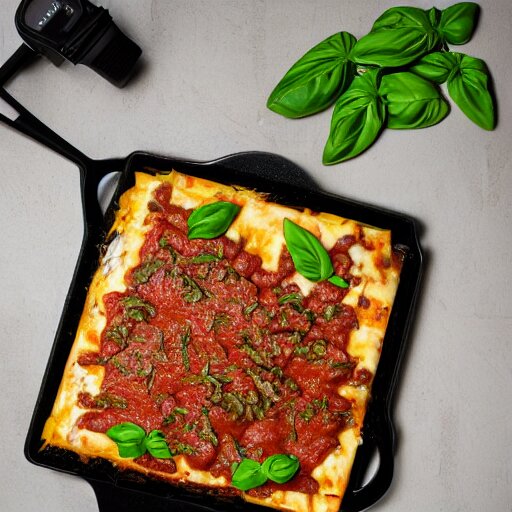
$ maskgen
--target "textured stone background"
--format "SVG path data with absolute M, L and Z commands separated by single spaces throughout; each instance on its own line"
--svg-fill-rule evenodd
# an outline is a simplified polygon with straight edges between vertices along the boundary
M 266 97 L 290 65 L 309 48 L 334 32 L 344 29 L 362 37 L 382 10 L 402 2 L 387 0 L 104 0 L 114 18 L 144 49 L 143 71 L 125 90 L 118 90 L 86 68 L 63 65 L 58 69 L 43 59 L 8 85 L 8 90 L 41 119 L 92 158 L 123 156 L 137 149 L 207 161 L 237 151 L 260 150 L 278 153 L 301 165 L 327 190 L 415 216 L 424 227 L 421 240 L 428 256 L 428 266 L 402 375 L 395 414 L 399 433 L 395 477 L 389 493 L 373 510 L 401 512 L 512 510 L 512 399 L 512 358 L 511 351 L 512 313 L 512 172 L 512 52 L 512 2 L 508 0 L 481 0 L 483 10 L 477 34 L 461 51 L 484 59 L 492 70 L 499 103 L 500 125 L 490 134 L 469 122 L 456 107 L 442 124 L 422 131 L 386 131 L 372 149 L 354 160 L 330 168 L 321 165 L 321 153 L 329 130 L 330 112 L 297 121 L 287 120 L 265 109 Z M 32 466 L 23 457 L 23 444 L 81 242 L 82 226 L 78 171 L 71 163 L 0 125 L 0 234 L 0 289 L 1 415 L 0 493 L 3 511 L 90 511 L 96 508 L 93 491 L 82 480 Z M 18 0 L 1 0 L 0 61 L 4 62 L 21 43 L 12 23 Z M 412 1 L 403 3 L 429 9 L 431 1 Z M 445 7 L 453 2 L 438 0 L 437 7 Z

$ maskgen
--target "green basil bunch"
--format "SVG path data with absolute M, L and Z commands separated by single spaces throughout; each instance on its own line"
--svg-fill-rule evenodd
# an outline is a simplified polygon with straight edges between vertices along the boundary
M 125 422 L 114 426 L 107 430 L 106 435 L 114 441 L 118 448 L 119 456 L 123 458 L 136 458 L 141 456 L 148 452 L 154 457 L 162 459 L 173 457 L 166 442 L 163 432 L 156 430 L 151 431 L 148 435 L 140 426 L 130 422 Z
M 330 132 L 323 152 L 323 163 L 329 166 L 355 157 L 373 144 L 384 128 L 397 129 L 417 129 L 435 125 L 448 115 L 450 107 L 439 86 L 445 83 L 450 97 L 468 118 L 484 129 L 491 130 L 495 128 L 495 101 L 490 88 L 491 78 L 485 63 L 480 59 L 449 51 L 448 45 L 460 45 L 469 41 L 474 33 L 480 8 L 475 2 L 460 2 L 442 10 L 433 7 L 427 10 L 416 7 L 394 7 L 387 10 L 376 20 L 369 33 L 358 40 L 346 32 L 335 34 L 316 46 L 295 63 L 278 84 L 268 99 L 267 106 L 272 110 L 287 117 L 296 118 L 314 114 L 334 103 Z
M 261 486 L 269 479 L 277 483 L 286 483 L 294 476 L 300 467 L 300 463 L 297 457 L 293 455 L 283 454 L 275 454 L 265 459 L 262 464 L 252 459 L 244 459 L 239 463 L 235 463 L 232 467 L 232 485 L 240 490 L 245 491 Z

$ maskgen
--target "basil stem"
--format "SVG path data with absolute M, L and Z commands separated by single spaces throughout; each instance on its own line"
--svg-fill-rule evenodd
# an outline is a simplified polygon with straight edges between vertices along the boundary
M 449 111 L 449 106 L 442 96 L 438 87 L 427 80 L 411 72 L 401 72 L 383 76 L 378 92 L 387 108 L 387 127 L 394 129 L 410 129 L 423 128 L 436 124 L 445 118 Z
M 355 78 L 349 88 L 339 99 L 336 103 L 331 122 L 330 134 L 324 149 L 323 158 L 323 163 L 327 165 L 335 164 L 357 156 L 369 147 L 376 140 L 382 129 L 385 121 L 386 111 L 377 90 L 380 80 L 380 71 L 376 69 L 368 70 L 361 76 Z
M 309 280 L 316 282 L 326 280 L 330 281 L 337 286 L 347 287 L 348 283 L 338 276 L 333 276 L 334 270 L 329 255 L 318 239 L 315 236 L 305 229 L 286 218 L 283 223 L 284 234 L 286 245 L 291 256 L 295 267 L 298 272 Z M 330 279 L 336 277 L 339 279 Z
M 292 66 L 272 92 L 267 102 L 267 106 L 270 110 L 289 118 L 298 118 L 306 116 L 322 111 L 334 102 L 346 89 L 355 75 L 355 65 L 347 58 L 356 40 L 352 35 L 346 32 L 340 32 L 329 37 L 311 49 Z
M 224 201 L 219 201 L 202 206 L 193 211 L 188 220 L 188 226 L 189 230 L 188 235 L 188 239 L 212 239 L 223 235 L 228 229 L 235 218 L 238 214 L 241 208 L 237 205 L 233 203 Z

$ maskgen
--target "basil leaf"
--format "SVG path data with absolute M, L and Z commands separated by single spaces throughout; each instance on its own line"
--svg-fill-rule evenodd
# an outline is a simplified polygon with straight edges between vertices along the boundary
M 428 127 L 441 121 L 449 113 L 449 106 L 442 96 L 439 90 L 435 85 L 421 77 L 409 72 L 402 72 L 383 76 L 379 91 L 387 108 L 388 115 L 387 120 L 387 127 L 394 129 L 411 129 Z
M 284 483 L 290 480 L 297 472 L 300 466 L 299 460 L 295 455 L 276 454 L 267 458 L 262 465 L 262 471 L 269 479 L 277 483 Z
M 457 65 L 457 60 L 452 52 L 435 52 L 425 56 L 416 64 L 410 68 L 410 71 L 426 79 L 436 83 L 441 84 L 447 81 L 453 68 Z
M 438 32 L 444 40 L 451 44 L 459 45 L 467 43 L 470 39 L 474 31 L 477 21 L 479 10 L 478 4 L 471 2 L 462 2 L 453 5 L 447 8 L 442 11 L 438 28 Z
M 133 423 L 129 422 L 125 422 L 114 426 L 107 430 L 106 435 L 116 442 L 136 442 L 143 441 L 146 435 L 144 429 L 137 425 Z
M 373 25 L 371 32 L 359 40 L 354 46 L 349 57 L 354 61 L 361 64 L 374 65 L 385 67 L 394 67 L 407 65 L 433 49 L 439 44 L 440 39 L 430 20 L 428 13 L 420 8 L 410 7 L 393 7 L 384 12 Z
M 333 267 L 328 253 L 315 236 L 305 229 L 291 221 L 285 218 L 283 223 L 286 245 L 291 256 L 295 267 L 298 272 L 309 280 L 316 282 L 324 280 L 330 277 L 333 273 Z
M 447 84 L 450 96 L 467 117 L 483 129 L 490 130 L 494 129 L 496 121 L 495 117 L 494 102 L 489 86 L 490 76 L 485 62 L 480 59 L 472 57 L 459 53 L 453 53 L 457 61 L 457 66 L 449 78 Z
M 263 472 L 260 465 L 257 461 L 250 459 L 243 459 L 236 468 L 232 476 L 232 485 L 237 488 L 243 491 L 246 491 L 264 484 L 267 480 L 267 476 Z
M 220 236 L 226 232 L 240 210 L 239 206 L 230 202 L 221 201 L 205 205 L 193 211 L 188 220 L 188 226 L 189 230 L 188 239 L 198 239 L 196 238 L 211 239 Z
M 171 458 L 172 455 L 166 442 L 165 437 L 163 432 L 159 430 L 152 430 L 148 435 L 145 440 L 145 446 L 147 450 L 153 457 L 161 459 Z
M 333 103 L 348 86 L 355 74 L 355 65 L 348 59 L 348 55 L 356 40 L 354 36 L 346 32 L 334 34 L 311 49 L 291 67 L 269 96 L 267 106 L 270 110 L 289 118 L 298 118 L 310 115 L 323 110 Z
M 125 422 L 112 427 L 106 431 L 106 435 L 116 443 L 118 448 L 119 456 L 123 458 L 135 458 L 139 457 L 145 453 L 146 449 L 144 441 L 146 436 L 145 431 L 137 425 L 130 422 Z
M 347 288 L 349 287 L 349 283 L 345 280 L 337 275 L 332 275 L 328 280 L 330 283 L 335 285 L 341 288 Z
M 327 165 L 335 164 L 352 158 L 367 149 L 377 138 L 383 126 L 385 118 L 385 108 L 378 94 L 379 70 L 368 70 L 361 76 L 355 78 L 347 91 L 340 97 L 335 106 L 331 122 L 330 134 L 323 152 L 323 163 Z

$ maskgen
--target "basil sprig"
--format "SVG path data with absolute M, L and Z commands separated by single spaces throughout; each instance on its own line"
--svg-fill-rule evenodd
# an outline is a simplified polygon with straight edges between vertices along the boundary
M 347 58 L 356 40 L 352 35 L 346 32 L 340 32 L 329 37 L 310 50 L 293 65 L 278 84 L 268 98 L 267 107 L 277 113 L 289 118 L 298 118 L 310 115 L 321 111 L 329 106 L 345 91 L 355 75 L 355 65 Z
M 443 120 L 451 110 L 438 85 L 446 83 L 450 97 L 472 121 L 488 131 L 496 126 L 495 102 L 490 86 L 491 78 L 485 63 L 477 58 L 449 51 L 448 44 L 459 45 L 468 42 L 474 34 L 480 7 L 474 2 L 461 2 L 441 10 L 434 7 L 426 10 L 416 7 L 393 7 L 385 11 L 374 23 L 370 32 L 357 41 L 348 33 L 342 32 L 327 39 L 305 54 L 288 72 L 271 94 L 267 104 L 270 109 L 287 117 L 300 117 L 320 111 L 335 101 L 329 136 L 324 148 L 323 163 L 329 165 L 345 161 L 358 155 L 372 145 L 384 128 L 401 129 L 413 129 L 429 127 Z M 334 70 L 341 71 L 334 62 L 342 63 L 345 75 L 337 92 L 334 87 L 336 75 Z M 336 46 L 340 37 L 346 44 Z
M 486 65 L 483 60 L 460 53 L 452 52 L 437 52 L 426 56 L 410 69 L 411 71 L 426 79 L 439 83 L 446 82 L 449 94 L 452 99 L 468 118 L 482 128 L 488 130 L 493 130 L 496 122 L 493 98 L 490 89 L 490 75 Z
M 238 214 L 241 208 L 237 205 L 233 203 L 225 201 L 220 201 L 208 204 L 198 208 L 192 212 L 188 219 L 188 239 L 210 239 L 218 237 L 224 234 L 228 229 L 235 218 Z
M 346 288 L 349 286 L 347 282 L 338 276 L 334 275 L 334 269 L 329 255 L 318 239 L 310 232 L 285 217 L 283 222 L 283 226 L 285 242 L 294 264 L 296 271 L 311 281 L 316 282 L 327 280 L 333 284 L 342 288 Z
M 383 77 L 378 91 L 387 109 L 387 127 L 393 129 L 406 129 L 423 128 L 436 124 L 445 118 L 449 111 L 449 106 L 436 86 L 429 81 L 411 72 L 401 72 L 387 75 Z
M 341 162 L 356 156 L 369 147 L 377 138 L 384 124 L 386 112 L 385 108 L 378 95 L 379 70 L 373 69 L 354 79 L 350 87 L 336 103 L 331 122 L 331 129 L 323 154 L 323 163 L 329 165 Z
M 119 456 L 123 458 L 136 458 L 142 456 L 148 451 L 153 457 L 163 459 L 173 457 L 166 442 L 163 432 L 156 430 L 152 430 L 147 436 L 144 429 L 133 423 L 129 422 L 125 422 L 114 426 L 107 430 L 106 435 L 115 442 L 118 448 Z
M 269 479 L 280 484 L 288 482 L 296 473 L 300 466 L 299 460 L 295 455 L 281 454 L 275 454 L 264 460 L 262 464 L 252 459 L 244 459 L 232 467 L 233 472 L 232 477 L 232 485 L 240 490 L 245 491 L 261 486 Z

